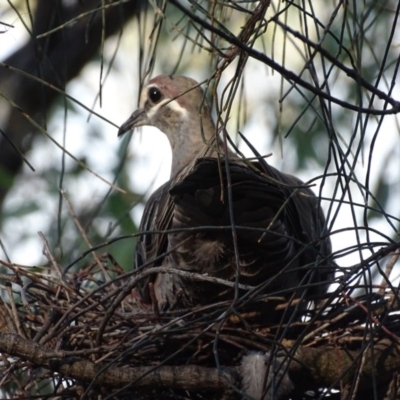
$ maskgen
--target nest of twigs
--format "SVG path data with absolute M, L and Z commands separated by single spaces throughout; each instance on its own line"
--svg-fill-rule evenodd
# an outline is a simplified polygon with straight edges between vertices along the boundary
M 142 311 L 137 306 L 133 290 L 139 280 L 152 270 L 125 273 L 108 254 L 75 272 L 62 272 L 50 256 L 50 267 L 24 267 L 1 262 L 8 272 L 0 277 L 6 282 L 0 313 L 1 388 L 15 398 L 93 398 L 100 399 L 146 398 L 202 399 L 241 398 L 239 366 L 242 356 L 252 350 L 279 354 L 290 361 L 285 366 L 295 388 L 289 398 L 363 398 L 373 390 L 382 398 L 393 398 L 396 388 L 396 371 L 400 368 L 399 345 L 400 324 L 398 292 L 392 288 L 380 289 L 374 292 L 361 287 L 357 277 L 368 265 L 339 278 L 335 290 L 314 302 L 277 296 L 253 298 L 252 302 L 263 302 L 274 317 L 267 321 L 259 319 L 231 303 L 219 303 L 196 309 L 162 313 L 157 310 Z M 356 284 L 360 294 L 354 296 Z

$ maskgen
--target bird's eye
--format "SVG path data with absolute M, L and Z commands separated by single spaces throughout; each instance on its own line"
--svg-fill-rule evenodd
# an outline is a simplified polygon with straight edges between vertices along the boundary
M 161 91 L 157 88 L 155 87 L 151 87 L 148 91 L 148 97 L 152 102 L 156 104 L 157 103 L 161 100 L 162 96 L 162 95 Z

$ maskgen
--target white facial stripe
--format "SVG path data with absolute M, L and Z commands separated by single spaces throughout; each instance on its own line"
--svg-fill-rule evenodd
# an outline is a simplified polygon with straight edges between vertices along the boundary
M 165 100 L 165 104 L 166 103 L 168 103 L 167 108 L 168 107 L 169 107 L 176 112 L 177 112 L 183 116 L 185 118 L 188 112 L 188 111 L 179 104 L 177 100 L 170 101 L 169 103 L 167 102 L 170 100 Z M 163 102 L 160 103 L 163 103 L 164 101 Z
M 172 110 L 180 114 L 182 118 L 186 118 L 187 116 L 188 111 L 179 104 L 177 100 L 176 100 L 165 99 L 160 102 L 151 108 L 148 112 L 148 117 L 151 121 L 152 118 L 158 111 L 162 106 L 168 107 Z

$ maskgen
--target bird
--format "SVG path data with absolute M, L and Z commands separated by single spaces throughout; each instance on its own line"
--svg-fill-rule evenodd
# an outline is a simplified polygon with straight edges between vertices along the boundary
M 233 301 L 250 290 L 261 295 L 274 293 L 301 296 L 300 288 L 309 287 L 307 293 L 315 295 L 326 291 L 332 278 L 332 248 L 320 202 L 311 189 L 299 179 L 276 169 L 257 153 L 254 161 L 245 160 L 227 147 L 217 133 L 209 104 L 199 83 L 188 77 L 173 75 L 160 75 L 151 79 L 142 89 L 138 108 L 119 128 L 118 137 L 141 126 L 155 126 L 167 136 L 172 151 L 171 179 L 155 191 L 146 203 L 139 229 L 140 235 L 136 247 L 134 268 L 139 270 L 160 266 L 205 277 L 204 281 L 187 275 L 167 272 L 151 274 L 138 285 L 140 303 L 144 306 L 156 305 L 159 310 L 183 310 L 212 303 Z

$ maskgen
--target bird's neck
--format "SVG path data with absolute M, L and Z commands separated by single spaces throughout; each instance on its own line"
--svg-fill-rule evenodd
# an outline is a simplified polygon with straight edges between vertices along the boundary
M 216 148 L 223 148 L 213 139 L 215 136 L 215 126 L 211 118 L 202 118 L 200 122 L 198 118 L 198 122 L 191 120 L 184 121 L 181 125 L 178 130 L 167 135 L 171 144 L 172 152 L 172 160 L 171 177 L 174 177 L 187 166 L 193 162 L 198 156 L 217 156 Z

